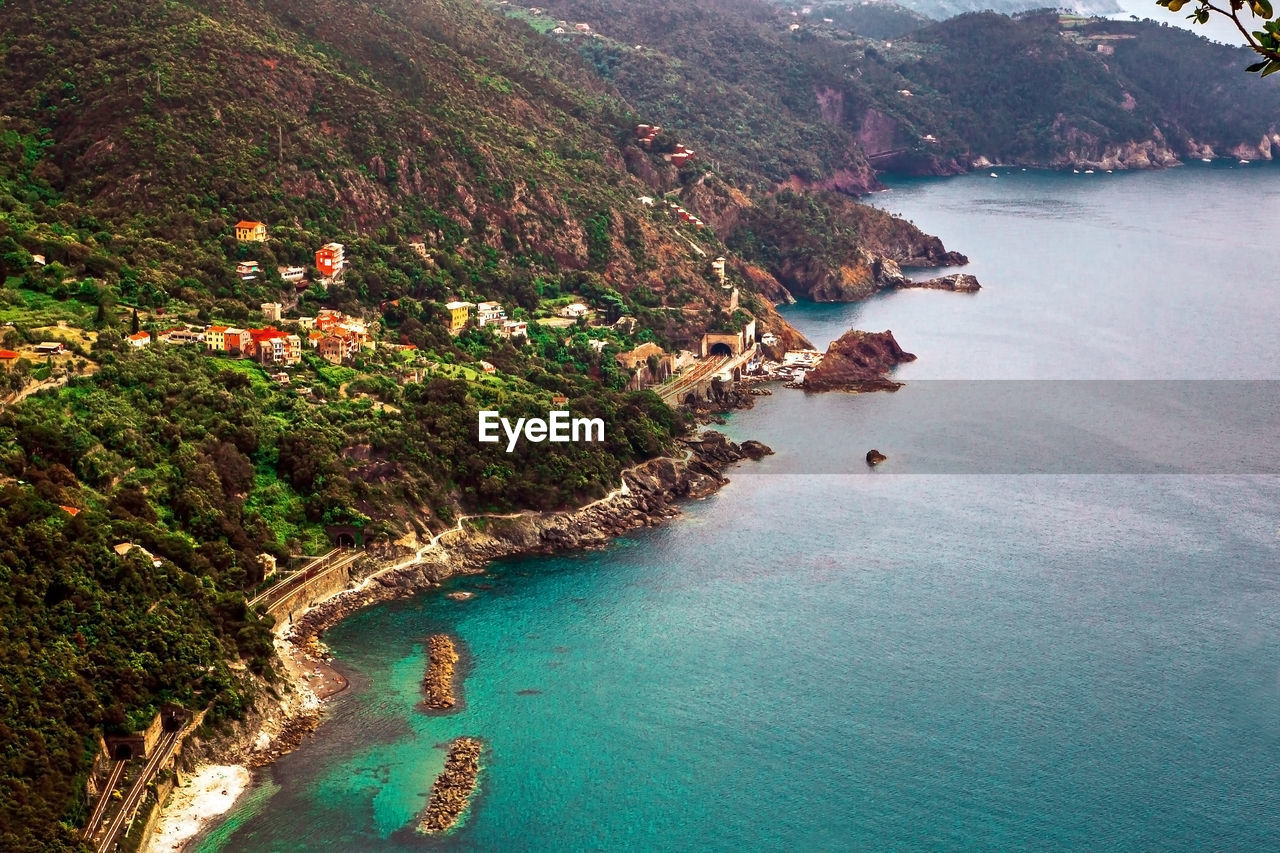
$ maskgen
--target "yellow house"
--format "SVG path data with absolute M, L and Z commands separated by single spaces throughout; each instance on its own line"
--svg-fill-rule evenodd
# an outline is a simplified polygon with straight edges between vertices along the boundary
M 459 333 L 466 327 L 473 304 L 469 302 L 457 301 L 449 302 L 445 307 L 450 313 L 449 328 L 449 332 L 455 335 Z
M 205 333 L 206 350 L 220 353 L 225 350 L 225 334 L 228 328 L 225 326 L 210 326 Z
M 236 239 L 241 242 L 264 242 L 267 238 L 267 231 L 265 223 L 254 221 L 240 221 L 235 225 Z

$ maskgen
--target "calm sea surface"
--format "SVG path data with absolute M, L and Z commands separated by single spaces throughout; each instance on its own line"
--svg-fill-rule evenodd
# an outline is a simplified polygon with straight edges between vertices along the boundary
M 1090 386 L 1108 401 L 1097 417 L 1137 416 L 1116 398 L 1175 407 L 1181 380 L 1189 391 L 1186 418 L 1202 408 L 1248 432 L 1267 422 L 1270 384 L 1205 381 L 1280 379 L 1280 282 L 1268 227 L 1280 213 L 1280 169 L 1194 167 L 1153 174 L 1074 176 L 1019 171 L 899 185 L 874 200 L 969 254 L 985 289 L 977 296 L 912 290 L 853 306 L 793 306 L 787 315 L 821 347 L 849 327 L 889 329 L 921 359 L 898 372 L 909 384 L 895 395 L 805 395 L 782 389 L 731 420 L 732 435 L 764 439 L 778 455 L 730 471 L 733 483 L 668 526 L 627 536 L 604 552 L 500 562 L 488 575 L 451 584 L 478 594 L 464 603 L 433 595 L 366 609 L 326 636 L 354 687 L 334 701 L 316 738 L 260 775 L 258 787 L 200 849 L 238 851 L 351 850 L 1280 850 L 1280 483 L 1265 435 L 1218 470 L 1203 461 L 1192 474 L 1139 473 L 1177 469 L 1150 419 L 1106 436 L 1106 446 L 1125 444 L 1113 467 L 1086 464 Z M 447 839 L 425 840 L 410 829 L 442 760 L 441 743 L 466 733 L 489 742 L 478 801 L 463 829 Z M 445 718 L 417 713 L 425 636 L 439 630 L 458 634 L 466 650 L 465 709 Z M 966 382 L 980 389 L 1016 387 L 1078 403 L 1043 422 L 964 403 Z M 945 474 L 958 445 L 1014 462 Z M 890 456 L 873 474 L 854 463 L 872 445 Z M 1239 388 L 1262 389 L 1262 408 L 1228 419 L 1250 400 Z M 955 413 L 951 428 L 917 426 L 940 410 Z

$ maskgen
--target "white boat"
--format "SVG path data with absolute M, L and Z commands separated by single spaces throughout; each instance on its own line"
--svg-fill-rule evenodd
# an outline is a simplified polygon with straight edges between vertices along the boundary
M 995 178 L 999 177 L 998 176 L 998 174 L 994 172 L 992 172 L 991 174 L 990 172 L 990 177 Z
M 1203 162 L 1208 163 L 1212 162 L 1212 158 L 1205 157 L 1200 159 Z
M 1247 159 L 1241 159 L 1238 161 L 1239 165 L 1246 165 L 1250 164 L 1251 161 Z
M 1079 174 L 1081 170 L 1077 169 L 1073 169 L 1073 173 L 1075 174 Z
M 1094 170 L 1090 169 L 1084 171 L 1085 174 L 1094 174 L 1095 172 Z

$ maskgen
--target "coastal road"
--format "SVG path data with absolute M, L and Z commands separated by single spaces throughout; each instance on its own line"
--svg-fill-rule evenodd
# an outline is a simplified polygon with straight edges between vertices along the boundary
M 127 762 L 123 760 L 115 760 L 111 772 L 103 788 L 103 792 L 98 801 L 82 833 L 82 837 L 87 840 L 92 838 L 96 832 L 113 794 L 119 783 Z
M 119 811 L 108 825 L 102 838 L 95 848 L 99 853 L 108 853 L 115 845 L 129 824 L 151 781 L 161 765 L 168 759 L 177 744 L 182 729 L 165 732 L 158 742 L 143 770 L 123 799 Z

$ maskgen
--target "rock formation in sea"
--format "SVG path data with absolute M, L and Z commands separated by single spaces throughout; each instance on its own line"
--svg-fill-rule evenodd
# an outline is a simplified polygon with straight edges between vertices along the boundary
M 976 277 L 969 274 L 957 273 L 921 281 L 909 281 L 898 285 L 898 289 L 929 289 L 959 292 L 976 292 L 980 290 L 981 286 Z
M 803 387 L 809 391 L 829 391 L 833 390 L 860 391 L 895 390 L 902 384 L 888 379 L 887 375 L 896 365 L 916 360 L 916 355 L 903 351 L 890 331 L 874 333 L 851 329 L 830 345 L 819 366 L 806 375 Z
M 417 827 L 422 833 L 435 834 L 446 832 L 454 827 L 466 809 L 476 786 L 482 745 L 480 740 L 470 737 L 461 737 L 451 742 L 444 769 L 433 784 L 427 808 Z
M 433 634 L 428 639 L 428 666 L 424 681 L 425 698 L 423 704 L 425 708 L 432 710 L 446 710 L 454 708 L 456 700 L 453 690 L 453 681 L 455 666 L 459 659 L 452 638 L 444 634 Z

